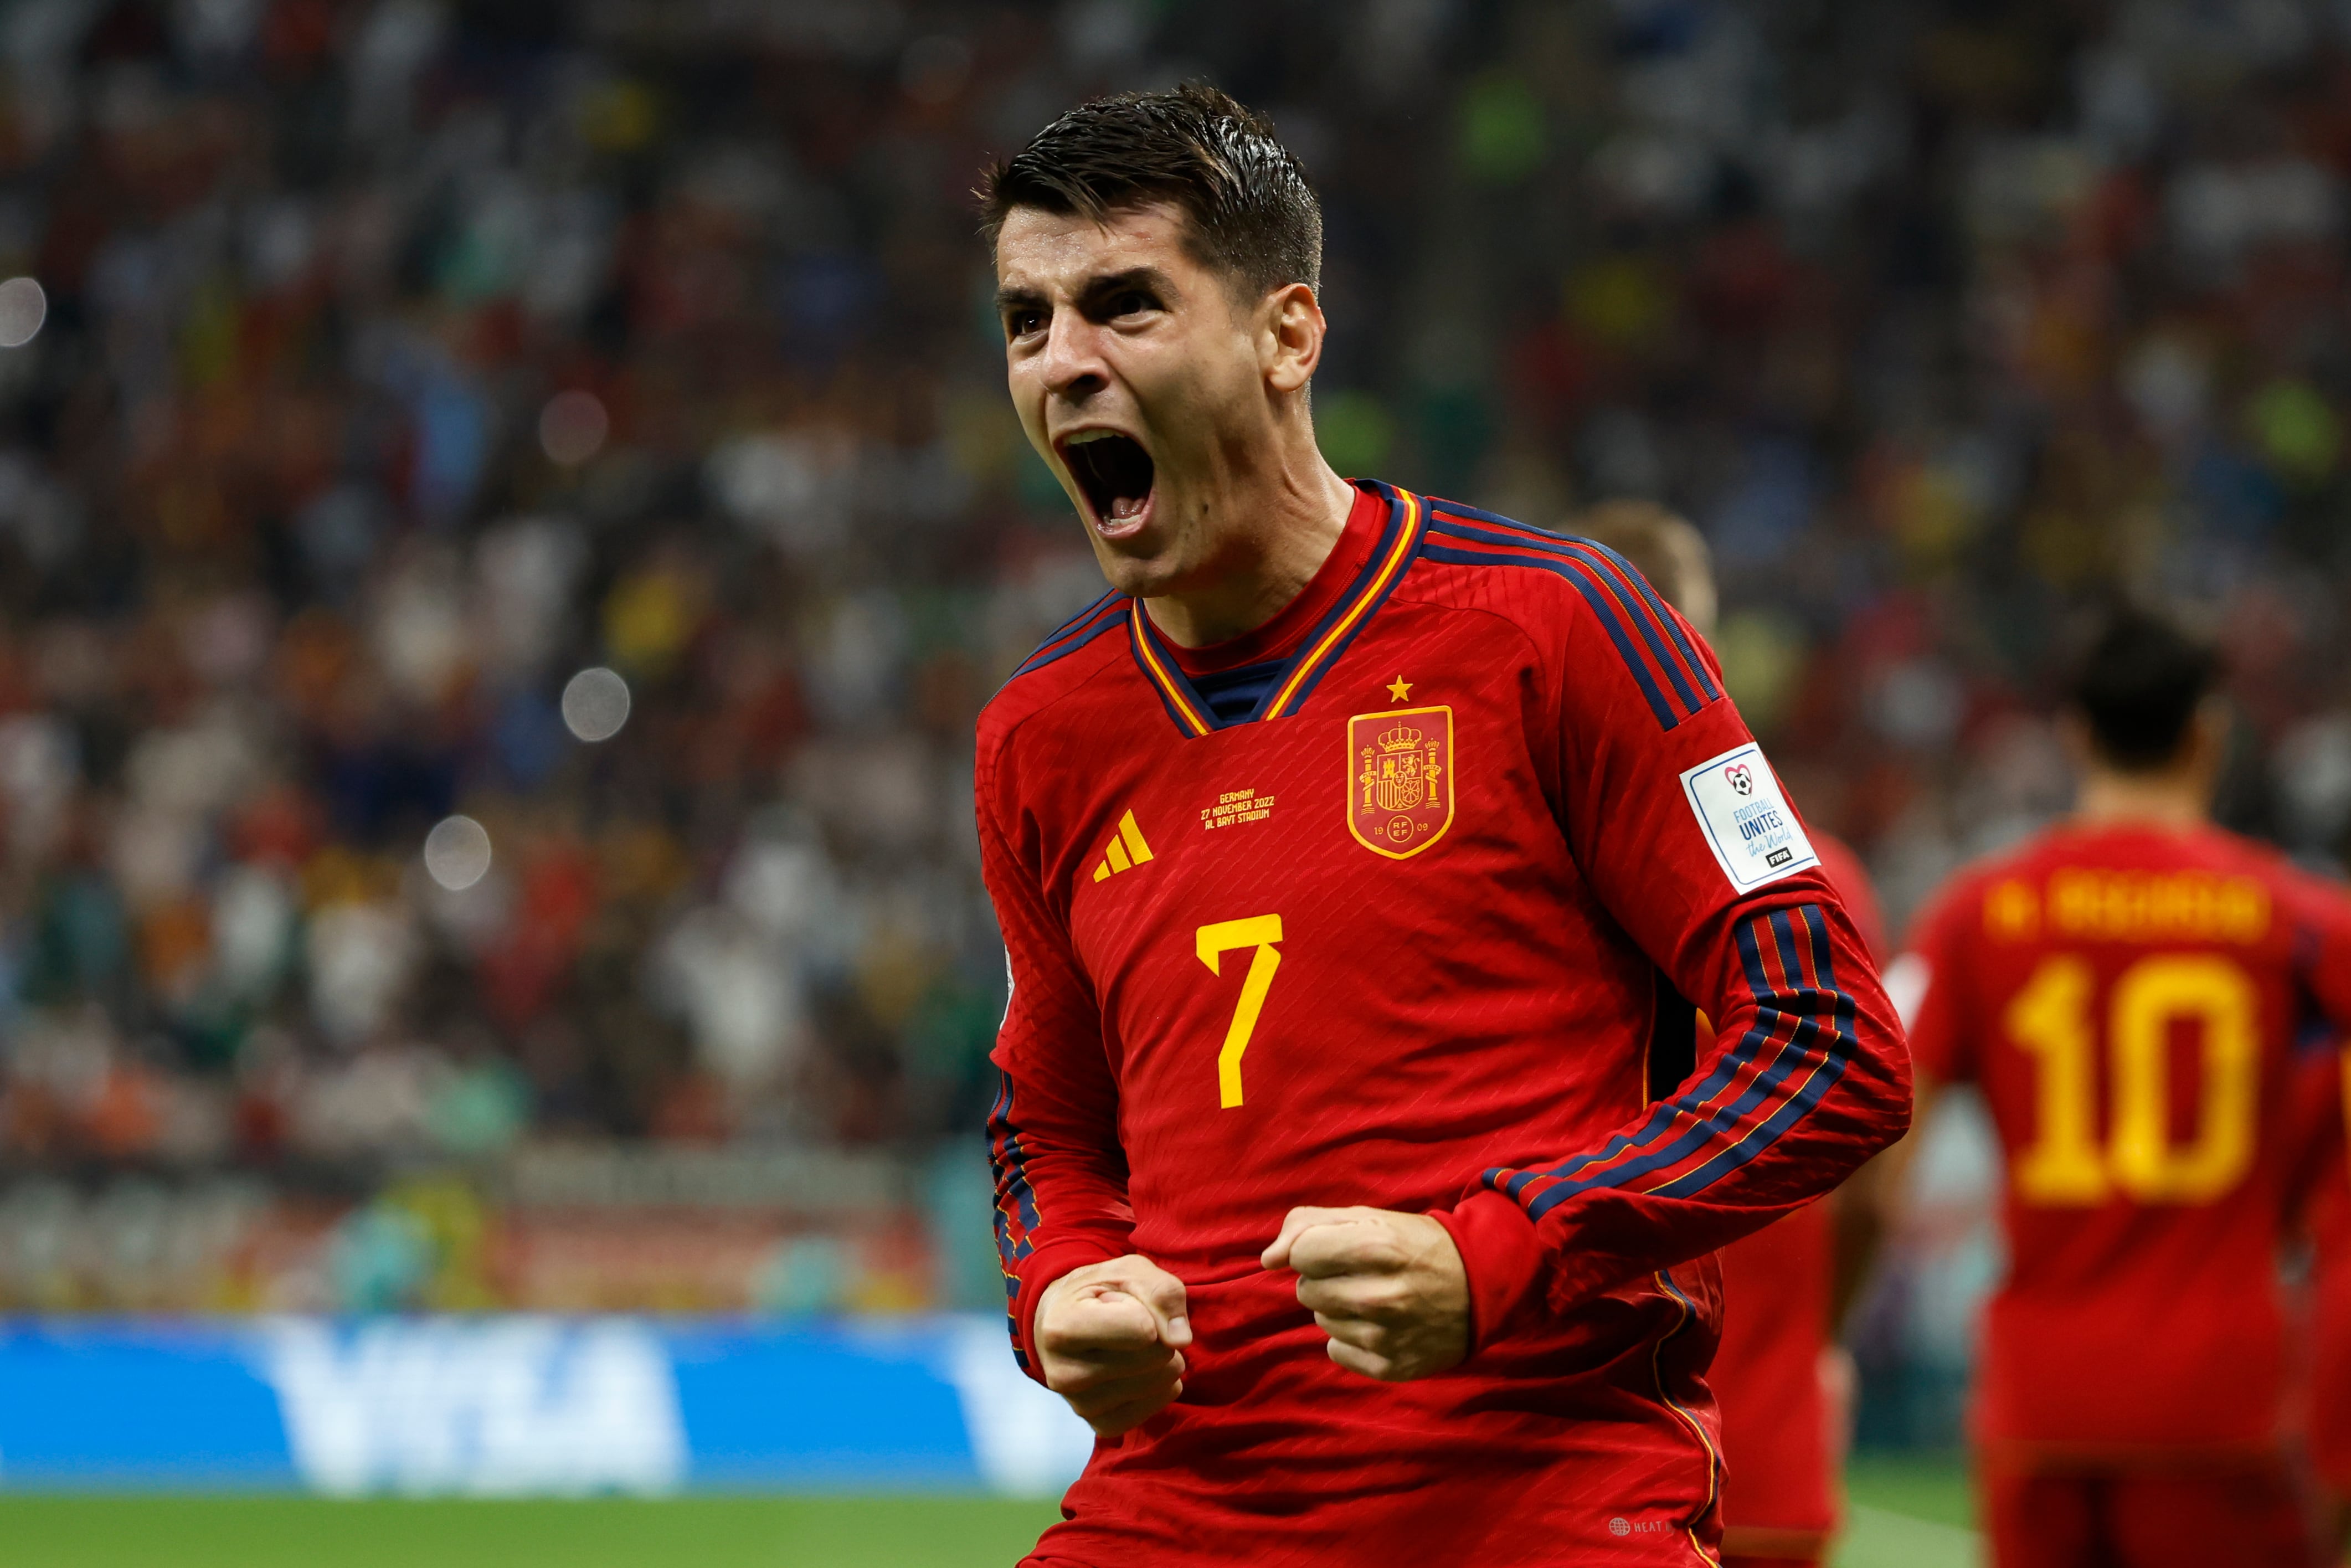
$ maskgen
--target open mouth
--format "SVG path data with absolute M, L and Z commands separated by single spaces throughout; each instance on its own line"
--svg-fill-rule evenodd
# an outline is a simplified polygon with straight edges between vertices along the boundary
M 1156 465 L 1141 444 L 1130 436 L 1110 430 L 1083 430 L 1066 438 L 1061 448 L 1063 459 L 1086 498 L 1098 528 L 1107 535 L 1122 535 L 1140 527 L 1153 494 Z

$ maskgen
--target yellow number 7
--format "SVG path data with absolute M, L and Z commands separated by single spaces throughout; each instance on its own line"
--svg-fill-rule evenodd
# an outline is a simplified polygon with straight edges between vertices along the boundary
M 1217 1061 L 1221 1108 L 1234 1108 L 1243 1104 L 1241 1061 L 1262 1009 L 1281 956 L 1274 946 L 1284 939 L 1280 916 L 1268 915 L 1204 925 L 1196 930 L 1196 955 L 1212 974 L 1221 974 L 1220 957 L 1226 952 L 1252 947 L 1256 950 L 1241 988 L 1240 996 Z

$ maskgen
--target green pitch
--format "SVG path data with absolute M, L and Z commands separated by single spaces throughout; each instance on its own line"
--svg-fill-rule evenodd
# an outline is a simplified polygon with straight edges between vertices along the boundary
M 658 1501 L 329 1501 L 297 1497 L 0 1497 L 0 1560 L 13 1568 L 648 1568 L 689 1563 L 696 1568 L 1009 1568 L 1058 1513 L 1052 1504 L 961 1498 L 699 1498 Z M 1855 1524 L 1840 1568 L 1962 1568 L 1974 1563 L 1964 1479 L 1952 1466 L 1869 1464 L 1854 1476 Z

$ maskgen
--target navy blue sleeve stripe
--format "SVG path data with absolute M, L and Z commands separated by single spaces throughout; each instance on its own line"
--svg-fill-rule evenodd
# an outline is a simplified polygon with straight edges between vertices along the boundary
M 1792 1047 L 1801 1045 L 1801 1037 L 1777 1040 L 1771 1059 L 1739 1095 L 1727 1103 L 1708 1108 L 1707 1095 L 1680 1094 L 1670 1103 L 1680 1118 L 1696 1118 L 1681 1135 L 1644 1155 L 1584 1179 L 1567 1178 L 1546 1189 L 1527 1206 L 1530 1217 L 1537 1219 L 1567 1197 L 1596 1186 L 1623 1187 L 1646 1176 L 1671 1168 L 1729 1132 L 1794 1069 Z M 1766 1045 L 1775 1043 L 1780 1019 L 1759 1009 L 1759 1017 L 1733 1054 L 1740 1058 L 1728 1079 L 1758 1059 Z M 1743 959 L 1752 954 L 1756 940 L 1750 924 L 1739 933 Z M 1761 972 L 1750 964 L 1750 983 Z
M 1431 529 L 1430 541 L 1422 548 L 1422 559 L 1452 564 L 1484 567 L 1501 566 L 1519 567 L 1549 571 L 1571 583 L 1594 612 L 1635 680 L 1661 727 L 1670 731 L 1682 720 L 1657 684 L 1636 650 L 1615 611 L 1587 569 L 1577 563 L 1538 554 L 1506 553 L 1483 545 L 1460 549 L 1437 542 L 1455 531 L 1441 527 Z
M 1476 519 L 1540 548 L 1568 547 L 1610 563 L 1621 578 L 1644 601 L 1651 619 L 1677 646 L 1686 661 L 1688 673 L 1712 699 L 1722 693 L 1680 624 L 1643 574 L 1619 553 L 1588 538 L 1567 535 L 1448 501 L 1432 501 L 1431 506 L 1441 511 Z
M 1843 1076 L 1856 1047 L 1855 1002 L 1834 981 L 1827 923 L 1815 904 L 1762 912 L 1740 923 L 1734 932 L 1744 977 L 1756 1007 L 1755 1021 L 1700 1082 L 1655 1107 L 1636 1132 L 1611 1138 L 1602 1149 L 1548 1170 L 1489 1171 L 1484 1184 L 1518 1200 L 1536 1220 L 1571 1197 L 1593 1189 L 1635 1187 L 1656 1197 L 1693 1197 L 1763 1153 L 1810 1113 Z M 1701 1162 L 1646 1187 L 1639 1184 L 1698 1156 Z M 1753 1075 L 1730 1100 L 1717 1098 L 1752 1069 Z M 1776 967 L 1785 984 L 1775 984 L 1770 971 Z M 1767 942 L 1775 965 L 1765 963 Z
M 1776 1012 L 1792 1006 L 1801 1019 L 1791 1043 L 1805 1050 L 1781 1077 L 1784 1078 L 1816 1054 L 1819 1067 L 1779 1109 L 1734 1145 L 1699 1166 L 1654 1189 L 1660 1197 L 1692 1197 L 1764 1152 L 1786 1131 L 1807 1114 L 1843 1076 L 1855 1049 L 1855 1004 L 1835 983 L 1826 925 L 1814 909 L 1808 922 L 1807 938 L 1821 988 L 1802 988 L 1792 996 L 1766 990 L 1759 996 L 1759 1004 L 1767 997 Z M 1795 940 L 1784 913 L 1774 917 L 1773 929 L 1783 945 L 1782 974 L 1801 975 L 1794 959 Z M 1822 1010 L 1830 1019 L 1825 1046 L 1820 1040 Z
M 1692 714 L 1722 695 L 1702 662 L 1684 638 L 1675 619 L 1655 597 L 1639 572 L 1614 552 L 1592 541 L 1534 538 L 1439 524 L 1441 531 L 1465 539 L 1553 555 L 1584 563 L 1634 625 L 1682 699 L 1685 714 Z M 1684 656 L 1677 659 L 1667 644 L 1669 638 Z
M 1033 1232 L 1040 1221 L 1033 1190 L 1025 1172 L 1025 1155 L 1012 1121 L 1012 1087 L 1009 1076 L 999 1072 L 999 1088 L 988 1118 L 991 1162 L 998 1192 L 995 1224 L 1003 1267 L 1008 1274 L 1033 1250 Z M 1020 1234 L 1014 1234 L 1016 1220 Z
M 1689 671 L 1712 698 L 1721 695 L 1707 665 L 1648 580 L 1618 553 L 1591 538 L 1563 534 L 1451 501 L 1431 499 L 1432 507 L 1508 530 L 1538 536 L 1539 540 L 1562 543 L 1591 550 L 1615 564 L 1649 606 L 1649 610 L 1687 659 Z
M 1007 685 L 1078 651 L 1117 625 L 1123 618 L 1124 596 L 1113 592 L 1099 600 L 1057 631 L 1014 670 L 1007 681 Z

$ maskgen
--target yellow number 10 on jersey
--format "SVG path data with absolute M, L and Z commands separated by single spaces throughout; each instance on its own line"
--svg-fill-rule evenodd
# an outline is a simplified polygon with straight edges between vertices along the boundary
M 2005 1020 L 2010 1037 L 2035 1061 L 2036 1137 L 2014 1157 L 2012 1174 L 2019 1197 L 2042 1206 L 2093 1206 L 2116 1193 L 2140 1203 L 2196 1203 L 2215 1199 L 2237 1185 L 2252 1165 L 2259 1083 L 2258 999 L 2252 982 L 2239 964 L 2217 955 L 2158 955 L 2141 959 L 2118 976 L 2107 1001 L 2107 1134 L 2103 1148 L 2097 1139 L 2097 1029 L 2091 1008 L 2095 978 L 2086 961 L 2064 955 L 2046 959 L 2008 1005 Z M 2172 1145 L 2168 1040 L 2174 1020 L 2193 1025 L 2200 1037 L 2201 1094 L 2192 1140 L 2181 1148 Z
M 1262 1010 L 1281 956 L 1275 946 L 1284 939 L 1280 915 L 1268 915 L 1198 926 L 1196 933 L 1196 956 L 1214 974 L 1221 974 L 1220 962 L 1223 954 L 1244 948 L 1256 949 L 1217 1059 L 1217 1073 L 1221 1108 L 1234 1108 L 1243 1104 L 1241 1061 Z

